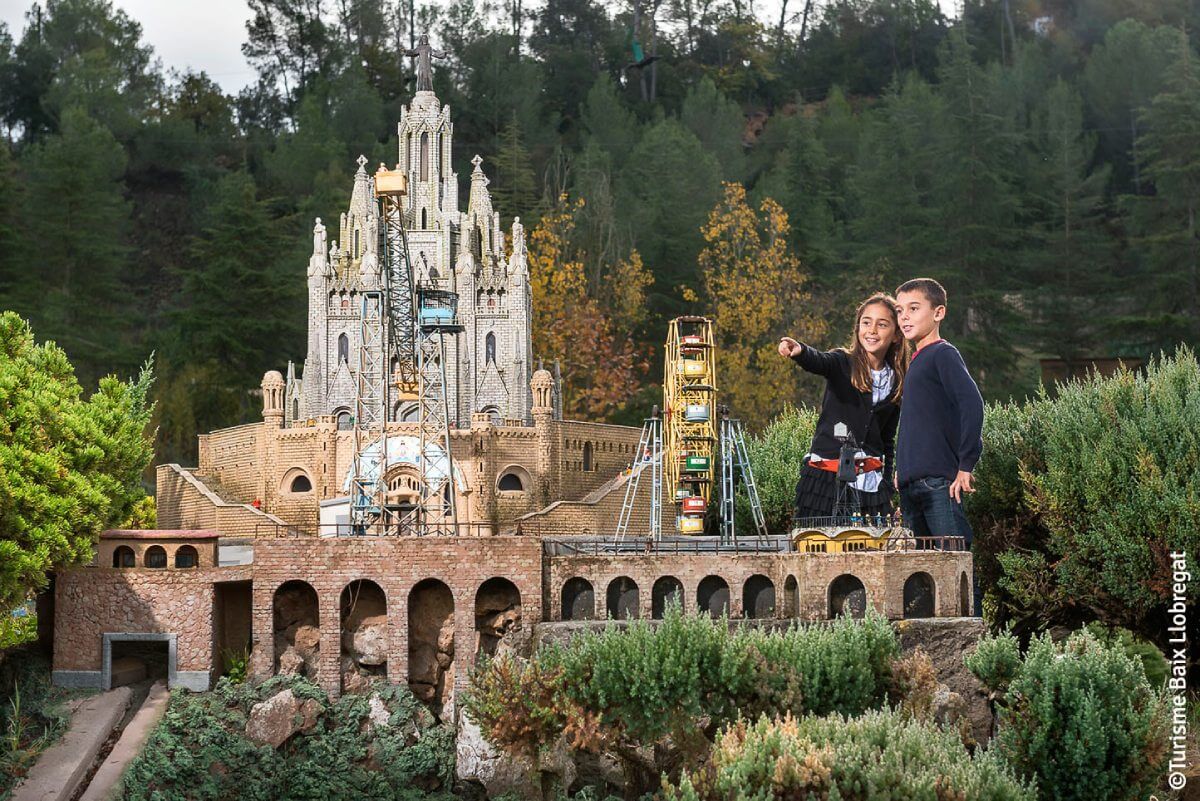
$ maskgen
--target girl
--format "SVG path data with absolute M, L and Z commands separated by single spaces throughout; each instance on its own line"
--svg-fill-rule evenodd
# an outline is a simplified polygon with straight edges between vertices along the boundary
M 779 353 L 797 362 L 806 371 L 826 377 L 826 389 L 811 446 L 803 464 L 796 490 L 796 518 L 827 518 L 833 514 L 837 493 L 837 466 L 841 444 L 834 436 L 835 424 L 845 423 L 863 455 L 881 460 L 882 468 L 861 473 L 855 484 L 862 513 L 869 519 L 891 515 L 893 454 L 906 361 L 904 340 L 898 328 L 895 299 L 881 292 L 868 298 L 857 308 L 854 339 L 849 350 L 840 348 L 824 353 L 787 336 L 780 339 Z

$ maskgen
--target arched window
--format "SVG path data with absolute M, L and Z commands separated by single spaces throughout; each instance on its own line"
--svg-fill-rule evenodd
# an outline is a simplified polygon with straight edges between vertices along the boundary
M 175 567 L 183 569 L 198 567 L 198 554 L 195 548 L 190 545 L 183 545 L 175 552 Z
M 429 173 L 429 134 L 426 132 L 422 132 L 420 142 L 420 181 L 427 181 Z
M 167 555 L 163 547 L 156 545 L 149 547 L 145 553 L 144 560 L 145 567 L 162 569 L 167 567 Z
M 591 442 L 585 442 L 583 448 L 583 466 L 582 468 L 584 472 L 590 472 L 594 470 L 593 447 Z
M 348 363 L 349 357 L 349 341 L 348 336 L 344 333 L 339 335 L 337 342 L 338 356 L 339 363 L 343 362 Z
M 759 573 L 747 579 L 743 587 L 743 616 L 747 618 L 758 619 L 773 617 L 775 612 L 775 590 L 773 582 L 766 576 Z
M 421 229 L 427 229 L 427 210 L 423 208 L 421 209 L 420 226 Z
M 299 419 L 299 399 L 294 397 L 292 407 L 292 420 L 295 421 Z
M 485 339 L 485 365 L 489 363 L 494 363 L 496 354 L 496 338 L 494 333 L 489 332 Z
M 609 584 L 606 594 L 606 610 L 609 617 L 620 620 L 637 619 L 639 615 L 639 590 L 637 585 L 631 578 L 623 576 L 615 579 Z
M 289 488 L 289 491 L 293 493 L 302 493 L 312 491 L 312 483 L 308 476 L 302 473 L 299 473 L 292 478 Z
M 697 606 L 700 613 L 716 618 L 728 613 L 729 609 L 730 594 L 727 582 L 719 576 L 709 574 L 699 583 L 697 594 Z
M 130 547 L 122 545 L 116 548 L 113 553 L 113 568 L 132 568 L 136 566 L 136 559 L 134 551 Z
M 361 256 L 361 242 L 360 231 L 357 227 L 354 229 L 353 240 L 353 257 L 357 258 Z
M 677 604 L 682 612 L 684 600 L 683 587 L 681 582 L 673 576 L 663 576 L 656 580 L 652 588 L 652 619 L 662 619 L 668 606 L 672 604 Z
M 520 476 L 514 473 L 506 473 L 499 478 L 497 486 L 498 490 L 503 491 L 524 491 L 524 486 Z
M 343 410 L 336 414 L 337 428 L 339 430 L 347 431 L 353 429 L 353 424 L 352 417 L 348 411 Z
M 595 618 L 595 607 L 594 592 L 592 584 L 582 577 L 573 577 L 564 584 L 561 591 L 561 619 L 565 621 L 574 620 L 589 620 Z
M 930 574 L 923 572 L 916 572 L 907 579 L 904 585 L 903 592 L 904 599 L 903 618 L 926 618 L 935 616 L 935 582 Z
M 829 617 L 834 618 L 844 614 L 857 618 L 862 618 L 865 614 L 867 603 L 866 589 L 860 579 L 850 574 L 844 574 L 834 579 L 829 588 Z
M 403 411 L 400 418 L 402 422 L 418 422 L 420 418 L 420 408 L 418 404 L 413 404 Z

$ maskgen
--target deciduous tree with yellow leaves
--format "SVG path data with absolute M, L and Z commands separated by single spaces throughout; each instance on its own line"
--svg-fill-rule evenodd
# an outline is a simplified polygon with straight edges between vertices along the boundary
M 533 346 L 537 357 L 560 360 L 563 377 L 563 414 L 592 420 L 609 418 L 627 404 L 647 370 L 646 354 L 639 351 L 631 337 L 631 327 L 643 319 L 645 312 L 644 290 L 652 280 L 636 251 L 611 269 L 607 295 L 614 308 L 608 308 L 588 292 L 583 254 L 573 252 L 570 244 L 576 214 L 584 204 L 583 198 L 569 201 L 564 194 L 557 208 L 544 216 L 529 237 L 528 255 L 533 308 Z
M 798 370 L 776 353 L 778 338 L 787 334 L 803 341 L 815 341 L 825 332 L 825 322 L 813 307 L 811 295 L 806 288 L 807 278 L 796 255 L 788 247 L 789 222 L 785 210 L 774 200 L 766 197 L 756 210 L 748 204 L 744 187 L 739 183 L 724 183 L 724 195 L 701 230 L 706 243 L 698 258 L 706 299 L 714 317 L 718 349 L 718 378 L 723 402 L 752 428 L 759 428 L 798 399 Z

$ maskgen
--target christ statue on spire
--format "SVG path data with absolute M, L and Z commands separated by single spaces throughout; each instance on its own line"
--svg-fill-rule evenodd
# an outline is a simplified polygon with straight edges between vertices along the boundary
M 435 50 L 429 43 L 428 36 L 422 33 L 416 48 L 405 51 L 404 55 L 417 59 L 417 80 L 416 91 L 433 91 L 432 80 L 432 58 L 445 58 L 449 54 L 445 51 Z

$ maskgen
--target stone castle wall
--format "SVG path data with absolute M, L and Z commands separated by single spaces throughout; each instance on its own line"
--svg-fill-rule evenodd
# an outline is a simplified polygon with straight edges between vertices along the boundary
M 283 525 L 283 520 L 247 504 L 230 502 L 218 496 L 191 472 L 175 464 L 159 465 L 156 473 L 157 485 L 156 495 L 158 523 L 162 528 L 179 529 L 204 529 L 217 531 L 227 537 L 252 537 L 274 531 L 277 526 Z
M 443 583 L 453 595 L 454 613 L 456 682 L 462 687 L 477 646 L 475 604 L 480 585 L 495 576 L 512 582 L 520 593 L 522 620 L 531 623 L 541 619 L 542 579 L 541 541 L 533 538 L 500 536 L 480 538 L 285 538 L 256 541 L 253 594 L 253 627 L 255 644 L 251 666 L 253 674 L 266 677 L 272 673 L 275 658 L 273 640 L 273 604 L 276 591 L 288 581 L 303 581 L 314 589 L 319 600 L 320 655 L 318 682 L 330 693 L 340 693 L 340 593 L 353 581 L 364 579 L 377 583 L 386 598 L 389 640 L 387 674 L 390 681 L 404 683 L 408 676 L 409 598 L 419 583 L 431 579 Z
M 214 531 L 210 538 L 201 539 L 194 537 L 168 538 L 159 536 L 152 539 L 142 539 L 137 537 L 137 532 L 130 532 L 133 536 L 124 538 L 111 538 L 103 536 L 97 546 L 94 565 L 101 567 L 113 567 L 114 553 L 118 548 L 126 547 L 134 552 L 136 566 L 145 566 L 146 551 L 153 546 L 158 546 L 164 549 L 167 557 L 167 569 L 174 570 L 176 554 L 182 546 L 190 546 L 196 550 L 197 558 L 197 568 L 213 568 L 218 566 L 218 555 L 217 538 Z
M 629 578 L 637 585 L 639 617 L 650 618 L 653 587 L 657 580 L 670 576 L 682 583 L 684 611 L 697 612 L 700 582 L 710 575 L 721 578 L 728 587 L 731 617 L 747 617 L 744 601 L 746 582 L 753 576 L 765 576 L 773 585 L 775 597 L 775 617 L 797 617 L 808 621 L 829 618 L 829 586 L 842 574 L 860 579 L 866 591 L 867 604 L 890 619 L 904 618 L 904 586 L 909 577 L 918 572 L 928 573 L 935 584 L 935 616 L 949 617 L 967 613 L 959 609 L 961 580 L 964 575 L 971 582 L 971 556 L 969 552 L 913 551 L 818 554 L 786 553 L 676 553 L 661 551 L 653 554 L 616 556 L 549 556 L 544 600 L 548 620 L 563 620 L 562 598 L 564 585 L 575 577 L 586 579 L 593 588 L 596 618 L 602 619 L 608 614 L 607 589 L 616 578 Z
M 352 466 L 355 450 L 354 432 L 338 430 L 332 418 L 285 428 L 261 423 L 216 431 L 202 437 L 200 466 L 193 472 L 174 466 L 158 469 L 161 525 L 219 528 L 228 537 L 273 533 L 275 518 L 309 533 L 316 533 L 320 501 L 345 496 L 344 481 Z M 465 477 L 471 496 L 459 495 L 460 521 L 491 524 L 497 532 L 511 532 L 520 518 L 543 509 L 556 500 L 581 501 L 620 474 L 635 459 L 640 430 L 631 427 L 545 419 L 535 426 L 496 426 L 484 415 L 476 415 L 470 427 L 451 431 L 451 445 L 457 467 Z M 569 511 L 565 508 L 534 522 L 531 529 L 560 534 L 610 530 L 620 513 L 620 494 Z M 389 436 L 418 436 L 418 426 L 411 422 L 388 424 Z M 520 476 L 522 490 L 500 491 L 497 483 L 506 472 Z M 311 490 L 293 491 L 297 477 L 303 476 Z M 264 519 L 248 505 L 256 499 L 270 518 Z M 648 500 L 638 519 L 647 520 Z M 648 527 L 639 522 L 641 534 Z M 648 487 L 640 493 L 648 499 Z
M 212 669 L 214 657 L 213 615 L 215 582 L 249 580 L 249 568 L 200 568 L 187 570 L 136 568 L 89 567 L 63 571 L 56 576 L 55 587 L 54 671 L 100 671 L 102 667 L 102 642 L 104 633 L 156 633 L 177 635 L 177 670 L 204 672 Z

